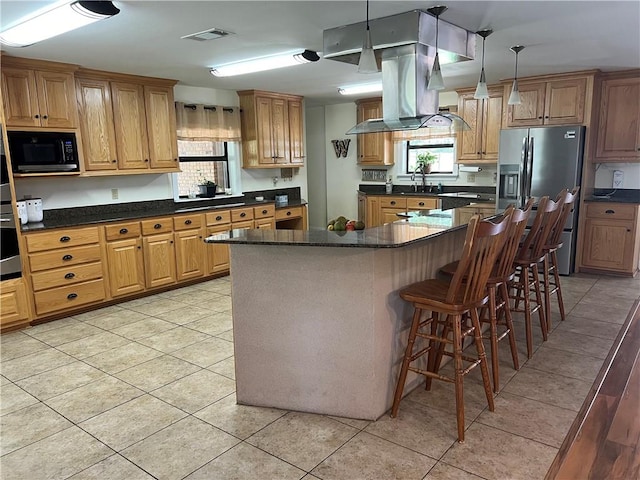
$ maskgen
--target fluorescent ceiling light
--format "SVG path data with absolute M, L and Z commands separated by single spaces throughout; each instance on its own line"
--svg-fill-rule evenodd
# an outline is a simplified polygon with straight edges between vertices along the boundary
M 121 12 L 111 1 L 76 1 L 70 2 L 66 0 L 62 3 L 58 2 L 54 7 L 39 11 L 22 20 L 17 24 L 0 32 L 0 43 L 15 47 L 24 47 L 81 27 L 102 19 L 108 18 Z
M 301 51 L 296 50 L 273 55 L 245 60 L 211 68 L 210 73 L 215 76 L 222 77 L 239 75 L 275 69 L 289 66 L 318 61 L 320 57 L 318 53 L 308 50 Z
M 382 91 L 382 83 L 372 83 L 370 84 L 362 84 L 347 86 L 339 87 L 338 92 L 343 95 L 354 95 L 368 93 L 378 92 Z

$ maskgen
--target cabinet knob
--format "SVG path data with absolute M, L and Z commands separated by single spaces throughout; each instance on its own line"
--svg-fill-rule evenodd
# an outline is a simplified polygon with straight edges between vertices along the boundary
M 44 114 L 43 119 L 47 119 L 48 117 L 49 116 L 45 115 Z
M 63 236 L 60 238 L 60 242 L 67 242 L 71 240 L 72 239 L 68 236 Z
M 112 163 L 117 163 L 117 161 L 118 160 L 114 159 L 113 158 Z
M 627 232 L 631 232 L 631 229 L 626 229 Z
M 543 119 L 543 117 L 541 116 L 539 116 L 538 119 Z
M 240 215 L 240 217 L 245 217 L 246 215 L 245 211 L 244 213 L 243 211 Z
M 71 272 L 64 275 L 65 280 L 66 279 L 71 279 L 75 277 L 75 274 Z
M 159 223 L 155 223 L 157 224 L 154 224 L 153 228 L 155 229 L 159 229 L 163 226 Z
M 424 206 L 424 202 L 419 202 L 419 206 Z
M 183 222 L 187 225 L 188 225 L 192 224 L 192 220 L 188 219 Z
M 395 201 L 391 201 L 390 203 L 391 205 L 395 205 L 397 203 Z
M 121 234 L 126 234 L 128 233 L 128 229 L 126 228 L 121 228 L 119 232 Z
M 174 158 L 174 162 L 178 162 L 178 159 L 176 158 Z
M 72 255 L 68 254 L 67 254 L 62 257 L 63 262 L 64 261 L 68 261 L 72 259 L 73 257 Z
M 67 295 L 67 299 L 69 300 L 72 300 L 78 297 L 79 296 L 75 293 L 71 293 Z
M 220 221 L 222 220 L 222 216 L 216 216 L 216 221 Z
M 287 211 L 286 215 L 289 216 L 293 213 L 291 211 Z
M 604 212 L 607 214 L 613 214 L 616 212 L 613 210 L 609 209 Z
M 141 246 L 138 245 L 137 248 L 139 251 L 141 248 Z
M 171 239 L 170 244 L 173 244 L 175 242 L 172 240 Z
M 266 210 L 262 210 L 262 214 L 267 214 L 268 211 L 265 209 Z
M 549 116 L 545 116 L 545 119 L 549 119 Z
M 149 159 L 146 159 L 143 161 L 148 162 L 149 162 Z
M 39 119 L 40 117 L 37 113 L 34 117 L 34 118 Z
M 199 236 L 199 239 L 202 239 L 202 236 Z
M 482 154 L 485 155 L 486 155 L 486 152 L 483 151 Z
M 477 151 L 477 155 L 480 155 L 482 153 L 479 151 Z

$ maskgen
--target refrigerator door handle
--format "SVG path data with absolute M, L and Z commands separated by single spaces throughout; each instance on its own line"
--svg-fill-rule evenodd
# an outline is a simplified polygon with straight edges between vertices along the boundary
M 530 136 L 529 140 L 528 157 L 527 180 L 527 195 L 526 199 L 528 200 L 531 196 L 532 178 L 533 167 L 534 145 L 534 138 Z
M 521 152 L 520 173 L 520 186 L 519 195 L 520 203 L 519 207 L 522 208 L 525 206 L 526 200 L 526 189 L 527 167 L 527 163 L 528 137 L 523 137 L 523 143 Z

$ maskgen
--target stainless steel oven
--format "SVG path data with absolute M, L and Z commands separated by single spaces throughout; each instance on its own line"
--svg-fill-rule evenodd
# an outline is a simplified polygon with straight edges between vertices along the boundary
M 0 132 L 0 281 L 21 276 L 21 265 L 18 242 L 17 228 L 17 223 L 14 217 L 12 206 L 13 200 L 10 187 L 8 166 L 4 148 L 4 143 Z

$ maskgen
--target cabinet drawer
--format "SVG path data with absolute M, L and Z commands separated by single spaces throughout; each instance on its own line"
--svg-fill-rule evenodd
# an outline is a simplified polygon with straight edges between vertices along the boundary
M 99 279 L 73 285 L 55 288 L 39 292 L 34 293 L 36 312 L 39 315 L 66 309 L 74 308 L 91 303 L 104 300 L 105 296 L 104 284 L 102 279 Z
M 148 220 L 141 221 L 142 232 L 143 236 L 161 233 L 168 233 L 173 231 L 173 219 L 169 217 L 164 218 Z
M 406 198 L 406 204 L 408 209 L 433 209 L 437 208 L 438 202 L 438 198 Z
M 633 220 L 635 217 L 635 213 L 638 208 L 636 205 L 615 203 L 587 203 L 587 217 L 594 218 L 605 218 L 621 220 Z
M 268 205 L 266 205 L 258 207 L 253 207 L 254 213 L 254 218 L 257 219 L 263 218 L 272 217 L 275 215 L 275 206 L 272 204 Z
M 185 215 L 181 216 L 177 216 L 173 218 L 174 224 L 174 229 L 178 231 L 185 230 L 193 229 L 197 229 L 201 227 L 203 222 L 203 215 Z
M 281 220 L 292 218 L 303 218 L 303 207 L 291 207 L 293 208 L 279 209 L 275 211 L 276 221 Z
M 252 229 L 254 228 L 254 224 L 253 220 L 248 220 L 246 221 L 238 222 L 234 222 L 231 226 L 232 229 Z
M 27 234 L 26 237 L 27 249 L 30 253 L 54 249 L 64 247 L 70 247 L 94 243 L 98 243 L 99 239 L 98 227 L 87 227 L 70 230 L 59 230 Z
M 211 212 L 206 214 L 206 222 L 207 226 L 219 225 L 231 223 L 231 211 L 227 210 L 222 210 L 220 211 Z
M 29 260 L 30 268 L 32 272 L 64 267 L 86 263 L 101 261 L 101 251 L 98 244 L 65 249 L 61 249 L 53 251 L 34 254 L 29 255 Z
M 109 225 L 105 226 L 105 232 L 106 240 L 109 241 L 120 239 L 131 238 L 135 237 L 140 236 L 141 232 L 140 222 L 128 222 L 126 223 L 121 223 Z
M 396 197 L 380 197 L 380 207 L 385 208 L 385 207 L 390 208 L 407 208 L 407 198 L 405 197 L 400 198 Z
M 38 272 L 32 274 L 33 290 L 36 291 L 62 286 L 71 285 L 82 282 L 95 279 L 102 278 L 103 272 L 101 262 L 94 263 L 84 264 L 44 271 Z
M 231 216 L 232 222 L 242 222 L 253 219 L 253 210 L 252 206 L 247 208 L 244 208 L 231 210 Z

